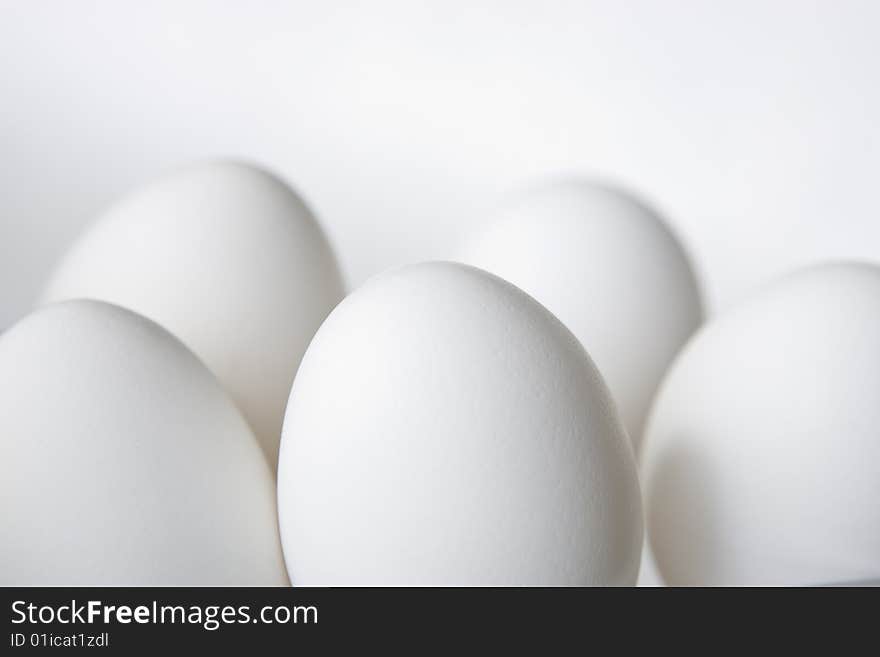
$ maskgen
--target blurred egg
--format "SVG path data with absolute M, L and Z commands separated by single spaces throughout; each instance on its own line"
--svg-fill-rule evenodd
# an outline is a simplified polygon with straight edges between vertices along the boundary
M 662 385 L 648 423 L 642 457 L 650 541 L 665 582 L 674 585 L 806 585 L 880 578 L 880 267 L 864 264 L 833 264 L 803 270 L 777 281 L 704 327 L 685 348 Z
M 397 269 L 374 278 L 340 304 L 322 325 L 305 355 L 288 403 L 280 454 L 278 490 L 282 542 L 292 582 L 302 585 L 387 584 L 480 585 L 566 584 L 631 585 L 636 580 L 642 539 L 641 505 L 633 452 L 602 380 L 580 343 L 557 319 L 519 289 L 481 270 L 454 263 L 427 263 Z
M 645 416 L 659 381 L 674 356 L 703 318 L 697 282 L 682 247 L 655 211 L 620 190 L 577 179 L 552 181 L 527 189 L 507 199 L 482 226 L 465 239 L 455 259 L 495 273 L 526 291 L 553 312 L 580 340 L 597 365 L 613 395 L 633 444 L 638 450 Z
M 300 358 L 318 326 L 343 295 L 343 283 L 331 247 L 309 209 L 289 187 L 269 173 L 247 165 L 229 162 L 211 162 L 179 171 L 142 188 L 115 205 L 80 237 L 56 268 L 44 292 L 43 301 L 84 298 L 103 300 L 134 310 L 162 325 L 185 343 L 208 365 L 243 411 L 274 469 L 284 407 Z
M 121 308 L 93 301 L 73 301 L 46 307 L 24 318 L 0 337 L 0 585 L 284 585 L 286 579 L 277 530 L 273 476 L 248 425 L 209 371 L 179 342 L 154 323 Z

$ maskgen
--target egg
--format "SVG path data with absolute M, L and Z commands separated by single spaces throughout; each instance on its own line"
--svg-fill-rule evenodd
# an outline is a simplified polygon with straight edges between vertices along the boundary
M 684 349 L 661 387 L 648 424 L 642 458 L 650 542 L 664 580 L 672 585 L 809 585 L 880 578 L 880 267 L 868 264 L 834 263 L 802 270 L 774 282 L 707 324 Z
M 47 302 L 78 298 L 98 299 L 123 306 L 154 320 L 184 342 L 211 369 L 237 403 L 256 434 L 270 463 L 275 466 L 284 407 L 299 361 L 317 327 L 343 295 L 342 278 L 329 243 L 308 207 L 286 184 L 264 170 L 240 163 L 221 161 L 200 164 L 175 172 L 132 193 L 107 211 L 76 241 L 51 275 L 41 300 Z
M 465 237 L 453 259 L 493 272 L 518 286 L 547 307 L 578 337 L 598 366 L 613 395 L 633 444 L 638 450 L 645 417 L 660 379 L 678 350 L 702 321 L 703 312 L 696 277 L 682 246 L 656 212 L 627 192 L 576 177 L 542 182 L 505 198 L 480 226 Z
M 0 585 L 283 585 L 286 581 L 277 528 L 273 477 L 257 442 L 237 408 L 202 363 L 179 342 L 154 323 L 121 308 L 99 302 L 79 300 L 48 306 L 22 319 L 0 338 Z
M 323 323 L 304 357 L 288 403 L 281 446 L 278 483 L 279 521 L 288 572 L 294 585 L 632 585 L 637 577 L 642 537 L 641 505 L 634 457 L 618 415 L 599 373 L 576 338 L 548 311 L 516 287 L 486 272 L 459 264 L 438 262 L 407 266 L 376 276 L 342 302 Z

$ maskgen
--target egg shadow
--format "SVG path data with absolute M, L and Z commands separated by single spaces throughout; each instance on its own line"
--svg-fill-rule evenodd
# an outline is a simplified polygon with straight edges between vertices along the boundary
M 717 519 L 719 493 L 711 461 L 703 451 L 693 445 L 693 441 L 683 441 L 665 450 L 658 457 L 651 476 L 649 489 L 645 491 L 647 527 L 650 545 L 659 571 L 668 586 L 712 586 L 720 583 L 711 580 L 711 574 L 720 571 L 723 562 L 729 564 L 730 554 L 725 552 L 724 540 Z

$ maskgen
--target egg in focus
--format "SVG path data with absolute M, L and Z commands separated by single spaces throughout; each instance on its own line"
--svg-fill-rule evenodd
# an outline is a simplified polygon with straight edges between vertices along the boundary
M 632 585 L 636 579 L 642 542 L 641 502 L 633 452 L 603 380 L 579 342 L 553 315 L 518 288 L 481 270 L 455 263 L 427 263 L 399 268 L 373 278 L 343 301 L 325 321 L 309 347 L 293 385 L 284 423 L 278 475 L 279 522 L 288 572 L 294 585 Z

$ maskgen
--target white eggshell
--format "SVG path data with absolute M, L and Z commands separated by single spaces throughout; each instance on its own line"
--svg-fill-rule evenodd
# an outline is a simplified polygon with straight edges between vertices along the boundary
M 73 301 L 46 307 L 24 318 L 0 338 L 0 585 L 284 585 L 286 578 L 277 532 L 273 476 L 248 425 L 209 371 L 179 342 L 154 323 L 121 308 L 93 301 Z
M 103 300 L 129 308 L 159 323 L 180 339 L 207 364 L 241 408 L 274 468 L 286 399 L 299 361 L 317 327 L 343 295 L 341 276 L 327 240 L 307 207 L 288 186 L 263 170 L 232 162 L 213 162 L 176 172 L 135 192 L 110 209 L 76 242 L 55 270 L 44 293 L 44 302 L 82 297 Z
M 833 264 L 800 271 L 775 283 L 707 325 L 686 347 L 662 385 L 648 425 L 642 457 L 650 541 L 665 582 L 675 585 L 806 585 L 867 579 L 880 577 L 880 268 L 871 265 Z
M 282 541 L 292 582 L 305 585 L 362 584 L 504 585 L 547 584 L 631 585 L 636 581 L 642 537 L 642 517 L 635 461 L 619 418 L 599 374 L 578 341 L 557 319 L 519 289 L 481 270 L 454 263 L 429 263 L 402 268 L 376 277 L 342 302 L 323 324 L 306 353 L 289 399 L 281 446 L 278 489 Z
M 503 202 L 486 222 L 466 238 L 454 259 L 488 270 L 519 286 L 547 307 L 576 335 L 596 362 L 615 399 L 633 444 L 638 449 L 645 416 L 660 379 L 676 353 L 702 320 L 702 308 L 696 279 L 682 247 L 655 212 L 620 190 L 576 179 L 551 181 L 520 192 Z

